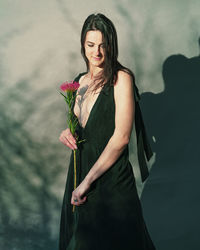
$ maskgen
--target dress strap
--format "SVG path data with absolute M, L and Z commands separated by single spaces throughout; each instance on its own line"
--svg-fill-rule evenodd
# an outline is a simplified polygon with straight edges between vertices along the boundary
M 134 87 L 135 107 L 135 125 L 137 141 L 137 151 L 138 159 L 141 175 L 142 182 L 144 182 L 147 178 L 149 176 L 149 172 L 146 161 L 145 156 L 145 154 L 148 161 L 149 161 L 153 154 L 150 144 L 148 140 L 146 131 L 145 126 L 143 120 L 142 113 L 140 108 L 139 101 L 141 99 L 139 93 L 137 86 L 136 86 L 134 82 Z
M 75 77 L 76 78 L 72 81 L 78 82 L 80 80 L 81 76 L 85 75 L 87 72 L 82 72 L 84 73 L 79 73 L 79 75 Z

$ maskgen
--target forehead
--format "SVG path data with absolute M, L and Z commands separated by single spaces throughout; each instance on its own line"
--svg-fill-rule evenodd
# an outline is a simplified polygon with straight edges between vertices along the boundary
M 101 31 L 97 30 L 91 30 L 87 32 L 85 40 L 86 42 L 89 41 L 95 43 L 99 43 L 103 42 L 103 37 Z

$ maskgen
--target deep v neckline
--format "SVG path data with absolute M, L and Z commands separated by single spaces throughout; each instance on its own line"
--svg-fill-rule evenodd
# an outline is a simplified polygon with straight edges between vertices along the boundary
M 99 102 L 101 94 L 102 94 L 102 90 L 104 89 L 105 85 L 106 84 L 104 84 L 99 93 L 98 96 L 95 101 L 94 104 L 93 104 L 89 114 L 86 122 L 84 127 L 80 124 L 79 119 L 76 115 L 74 111 L 75 103 L 76 105 L 76 101 L 77 95 L 76 97 L 77 91 L 77 89 L 74 93 L 75 95 L 75 99 L 73 107 L 73 113 L 77 119 L 78 121 L 78 123 L 82 130 L 85 130 L 90 120 L 92 113 L 93 111 L 94 113 L 94 108 L 96 107 Z M 87 74 L 87 72 L 86 72 L 85 74 L 81 74 L 78 80 L 78 84 L 80 79 L 83 75 Z

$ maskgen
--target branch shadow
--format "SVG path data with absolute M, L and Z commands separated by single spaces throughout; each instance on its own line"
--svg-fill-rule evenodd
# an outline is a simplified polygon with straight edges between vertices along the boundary
M 15 249 L 26 250 L 57 249 L 58 243 L 59 220 L 61 208 L 61 200 L 58 194 L 58 190 L 52 189 L 57 188 L 61 180 L 61 173 L 63 172 L 62 157 L 59 144 L 46 141 L 38 142 L 24 125 L 35 113 L 39 113 L 39 107 L 48 97 L 46 89 L 36 91 L 32 91 L 30 84 L 40 76 L 41 66 L 39 63 L 37 68 L 36 67 L 30 77 L 25 78 L 15 83 L 14 87 L 6 86 L 1 82 L 4 90 L 0 100 L 0 196 L 0 220 L 1 224 L 0 233 L 0 249 L 8 250 Z M 37 124 L 37 130 L 40 134 L 40 124 Z

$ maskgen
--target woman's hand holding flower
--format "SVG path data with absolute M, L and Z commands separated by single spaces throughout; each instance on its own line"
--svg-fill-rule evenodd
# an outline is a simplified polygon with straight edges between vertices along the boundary
M 77 149 L 76 140 L 72 134 L 69 128 L 68 128 L 64 130 L 63 130 L 60 135 L 59 139 L 62 143 L 68 147 L 73 150 Z

